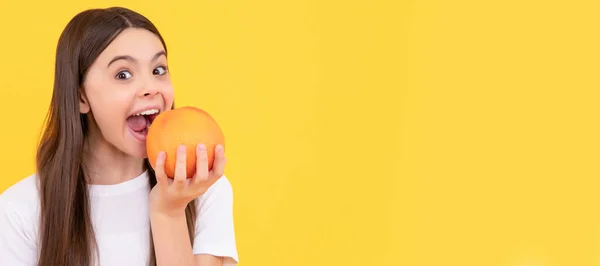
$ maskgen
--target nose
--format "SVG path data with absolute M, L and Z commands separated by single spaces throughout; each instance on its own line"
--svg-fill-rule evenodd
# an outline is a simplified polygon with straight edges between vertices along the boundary
M 154 95 L 158 94 L 160 90 L 159 89 L 156 83 L 155 85 L 154 82 L 147 82 L 142 89 L 140 94 L 144 97 L 154 96 Z

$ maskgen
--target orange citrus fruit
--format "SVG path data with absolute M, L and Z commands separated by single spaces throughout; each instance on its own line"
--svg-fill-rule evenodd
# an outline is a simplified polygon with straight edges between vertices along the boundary
M 215 157 L 214 153 L 216 145 L 220 144 L 224 146 L 224 136 L 222 131 L 216 120 L 205 111 L 196 107 L 186 106 L 163 112 L 158 115 L 151 124 L 147 134 L 146 145 L 147 153 L 150 164 L 155 169 L 156 160 L 159 152 L 163 151 L 166 153 L 165 170 L 166 175 L 170 178 L 174 178 L 175 172 L 177 148 L 182 144 L 186 146 L 186 174 L 187 178 L 192 178 L 196 171 L 196 146 L 202 143 L 206 145 L 207 151 L 209 170 L 213 167 Z

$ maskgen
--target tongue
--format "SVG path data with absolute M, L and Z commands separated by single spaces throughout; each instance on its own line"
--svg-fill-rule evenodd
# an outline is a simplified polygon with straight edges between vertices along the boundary
M 127 119 L 128 124 L 130 128 L 134 131 L 139 132 L 144 130 L 145 128 L 146 130 L 147 122 L 147 121 L 145 117 L 141 115 L 137 116 L 132 116 Z

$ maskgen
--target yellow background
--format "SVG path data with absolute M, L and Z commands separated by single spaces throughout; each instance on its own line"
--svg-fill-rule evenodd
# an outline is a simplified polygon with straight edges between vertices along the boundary
M 0 90 L 3 100 L 0 106 L 0 191 L 33 172 L 35 145 L 51 94 L 55 44 L 69 18 L 85 8 L 124 5 L 139 11 L 155 22 L 166 38 L 178 105 L 196 105 L 209 111 L 219 120 L 227 136 L 229 165 L 226 171 L 234 186 L 236 227 L 241 266 L 302 265 L 464 265 L 509 266 L 600 265 L 599 225 L 600 151 L 599 131 L 600 7 L 597 1 L 469 1 L 465 0 L 377 1 L 195 1 L 191 2 L 145 1 L 2 1 L 0 5 Z

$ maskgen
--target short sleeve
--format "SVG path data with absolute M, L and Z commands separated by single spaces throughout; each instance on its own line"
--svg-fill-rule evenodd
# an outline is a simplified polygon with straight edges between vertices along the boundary
M 0 199 L 0 265 L 25 266 L 32 266 L 37 265 L 37 257 L 35 241 L 35 237 L 33 234 L 33 230 L 30 225 L 32 224 L 32 217 L 26 213 L 27 208 L 24 206 L 19 207 L 8 201 L 4 201 Z
M 224 266 L 230 266 L 235 265 L 239 262 L 234 229 L 233 208 L 233 192 L 231 184 L 225 175 L 223 176 L 211 186 L 204 195 L 197 199 L 197 203 L 198 215 L 196 221 L 196 234 L 194 239 L 193 250 L 194 254 L 208 254 L 216 256 L 224 257 Z

